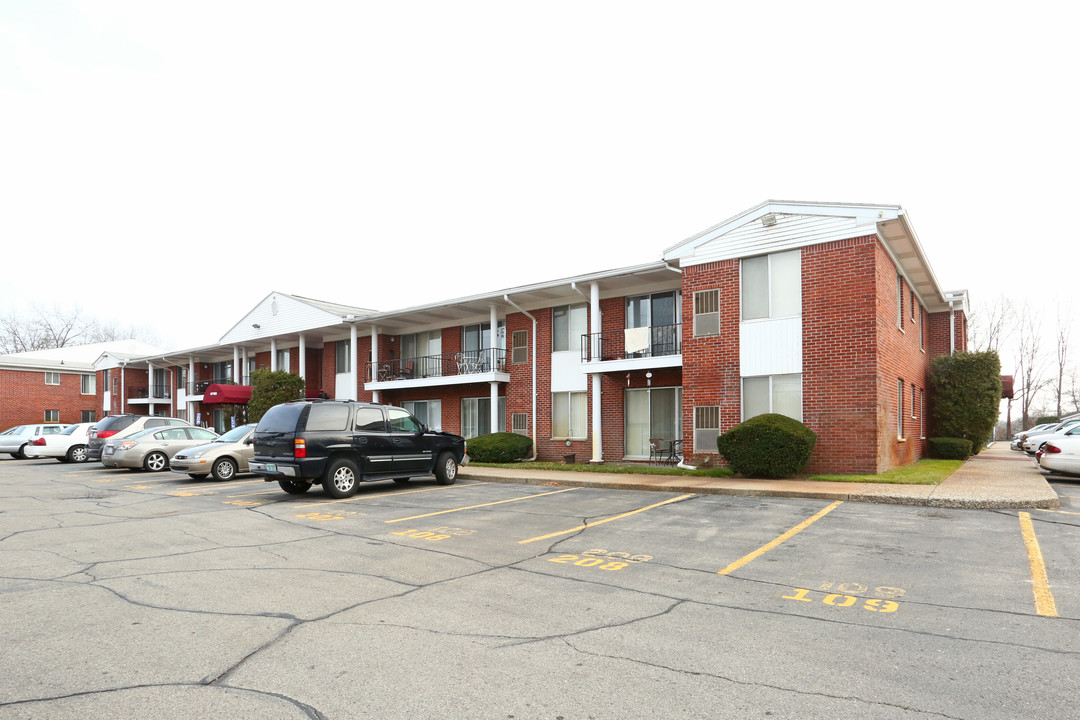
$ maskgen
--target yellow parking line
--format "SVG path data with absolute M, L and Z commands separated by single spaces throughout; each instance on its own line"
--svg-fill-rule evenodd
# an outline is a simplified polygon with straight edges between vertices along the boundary
M 1050 617 L 1058 617 L 1055 600 L 1049 586 L 1045 565 L 1040 548 L 1031 523 L 1030 513 L 1020 511 L 1019 516 L 1022 534 L 1027 551 L 1032 578 L 1035 603 L 1037 615 Z
M 609 522 L 630 516 L 658 507 L 695 496 L 693 494 L 686 494 L 625 513 L 601 520 L 593 522 L 587 525 L 581 525 L 574 528 L 524 540 L 519 542 L 519 544 L 524 544 L 568 534 Z
M 806 520 L 792 528 L 772 541 L 751 553 L 732 563 L 717 573 L 721 575 L 727 575 L 781 544 L 806 528 L 839 506 L 844 501 L 836 501 Z
M 486 484 L 488 483 L 478 482 L 477 483 L 459 484 L 452 486 L 441 486 L 408 491 L 400 491 L 370 495 L 361 496 L 359 497 L 355 496 L 347 498 L 310 504 L 306 505 L 294 506 L 298 509 L 333 504 L 391 496 L 397 496 L 425 492 L 454 489 L 454 488 L 471 487 Z
M 225 496 L 228 498 L 248 497 L 250 496 L 281 494 L 281 490 L 271 490 L 269 491 L 263 491 L 252 493 L 248 493 L 235 495 Z
M 1048 512 L 1061 514 L 1080 515 L 1080 512 L 1073 512 L 1061 510 L 1047 509 L 1039 508 L 1035 508 L 1041 512 Z
M 440 511 L 419 515 L 385 521 L 387 524 L 430 517 L 455 512 L 485 507 L 550 495 L 576 490 L 581 488 L 569 488 L 565 489 L 520 497 L 499 501 L 464 507 Z

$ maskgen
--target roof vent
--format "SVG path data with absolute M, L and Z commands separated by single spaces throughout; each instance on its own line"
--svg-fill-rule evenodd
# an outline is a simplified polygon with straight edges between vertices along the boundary
M 764 227 L 769 227 L 773 226 L 777 224 L 777 218 L 776 214 L 772 213 L 767 213 L 761 217 L 761 221 Z

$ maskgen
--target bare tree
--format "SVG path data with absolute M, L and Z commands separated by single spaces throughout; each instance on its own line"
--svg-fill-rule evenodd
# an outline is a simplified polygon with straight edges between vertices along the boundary
M 1050 382 L 1045 376 L 1046 362 L 1041 349 L 1041 333 L 1040 322 L 1037 314 L 1026 302 L 1018 318 L 1018 328 L 1016 354 L 1018 364 L 1016 373 L 1020 386 L 1014 393 L 1018 393 L 1021 401 L 1023 428 L 1029 427 L 1030 412 L 1035 402 L 1036 395 Z
M 94 318 L 84 318 L 82 309 L 77 307 L 65 309 L 54 307 L 48 310 L 34 305 L 29 312 L 9 311 L 0 316 L 0 354 L 27 352 L 121 339 L 131 337 L 154 342 L 153 332 L 132 328 L 128 331 L 104 324 Z
M 1002 295 L 998 295 L 988 302 L 974 307 L 969 320 L 969 330 L 972 349 L 977 352 L 990 351 L 998 351 L 1008 329 L 1014 320 L 1015 312 L 1012 300 Z
M 1056 394 L 1057 417 L 1062 417 L 1062 399 L 1064 392 L 1065 373 L 1068 360 L 1068 349 L 1071 332 L 1071 307 L 1066 305 L 1064 312 L 1059 302 L 1057 309 L 1056 358 L 1057 363 Z

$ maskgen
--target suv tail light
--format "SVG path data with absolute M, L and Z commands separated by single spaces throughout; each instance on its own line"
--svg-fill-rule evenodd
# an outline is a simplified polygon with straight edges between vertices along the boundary
M 107 430 L 103 431 L 96 432 L 96 438 L 102 439 L 110 437 L 116 434 L 119 431 L 112 430 L 114 431 Z
M 299 458 L 306 458 L 306 441 L 303 439 L 294 439 L 294 457 Z
M 40 437 L 36 439 L 30 443 L 35 446 L 46 446 L 46 441 L 44 437 Z
M 1047 453 L 1053 454 L 1062 452 L 1061 449 L 1054 445 L 1049 443 L 1044 446 L 1044 452 Z

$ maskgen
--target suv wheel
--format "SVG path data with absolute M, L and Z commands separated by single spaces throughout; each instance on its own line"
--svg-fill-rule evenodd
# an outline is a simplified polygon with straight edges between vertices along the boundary
M 448 452 L 443 452 L 437 459 L 434 469 L 437 483 L 443 485 L 450 485 L 455 483 L 458 470 L 458 466 L 456 461 L 452 454 Z
M 330 462 L 326 469 L 322 483 L 326 492 L 333 497 L 340 499 L 349 497 L 355 493 L 358 487 L 358 472 L 356 464 L 345 458 L 338 458 Z

